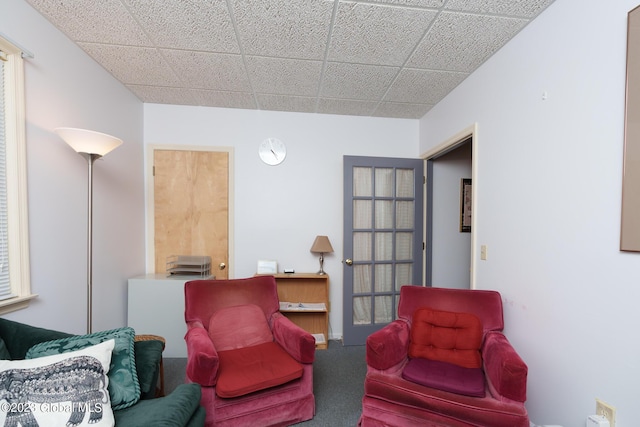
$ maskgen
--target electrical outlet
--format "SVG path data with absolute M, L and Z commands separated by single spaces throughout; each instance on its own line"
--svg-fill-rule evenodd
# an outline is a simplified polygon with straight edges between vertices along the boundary
M 616 409 L 612 406 L 601 400 L 596 398 L 596 415 L 602 415 L 609 421 L 610 427 L 615 427 L 615 415 Z

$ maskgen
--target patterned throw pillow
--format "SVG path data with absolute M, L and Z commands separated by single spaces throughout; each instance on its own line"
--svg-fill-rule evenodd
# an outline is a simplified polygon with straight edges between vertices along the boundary
M 133 328 L 126 327 L 112 330 L 98 332 L 86 335 L 69 337 L 37 344 L 29 349 L 25 358 L 28 359 L 62 353 L 80 349 L 112 339 L 116 340 L 113 352 L 109 374 L 109 392 L 113 409 L 118 410 L 126 408 L 136 403 L 140 398 L 141 393 L 136 370 L 134 347 L 135 332 Z
M 99 427 L 116 425 L 107 390 L 109 381 L 108 374 L 114 339 L 76 351 L 28 360 L 0 360 L 0 425 L 43 426 L 62 426 L 66 425 Z

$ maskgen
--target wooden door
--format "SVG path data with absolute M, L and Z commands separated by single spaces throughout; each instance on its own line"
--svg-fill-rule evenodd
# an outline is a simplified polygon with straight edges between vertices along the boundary
M 156 273 L 166 273 L 166 261 L 170 255 L 209 255 L 212 260 L 212 273 L 218 279 L 228 279 L 229 218 L 229 152 L 172 150 L 155 149 L 153 154 L 154 168 L 154 255 Z

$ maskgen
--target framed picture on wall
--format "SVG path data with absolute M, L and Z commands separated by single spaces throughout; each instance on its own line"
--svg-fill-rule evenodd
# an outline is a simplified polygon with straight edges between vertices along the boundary
M 472 216 L 472 179 L 461 178 L 460 201 L 460 232 L 471 232 Z

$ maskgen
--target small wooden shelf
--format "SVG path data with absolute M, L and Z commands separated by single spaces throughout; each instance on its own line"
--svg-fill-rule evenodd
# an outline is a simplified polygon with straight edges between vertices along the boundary
M 278 294 L 280 302 L 280 311 L 293 322 L 315 336 L 317 349 L 326 349 L 328 345 L 328 322 L 330 309 L 329 294 L 329 276 L 311 273 L 275 274 Z

